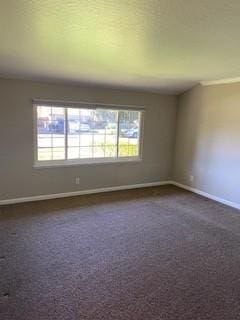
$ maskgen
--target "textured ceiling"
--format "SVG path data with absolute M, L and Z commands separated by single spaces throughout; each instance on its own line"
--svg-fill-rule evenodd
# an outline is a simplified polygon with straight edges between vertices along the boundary
M 178 93 L 190 87 L 203 80 L 211 80 L 240 76 L 240 0 L 234 0 L 88 0 L 0 0 L 0 74 L 6 76 L 88 83 L 138 88 L 159 91 Z

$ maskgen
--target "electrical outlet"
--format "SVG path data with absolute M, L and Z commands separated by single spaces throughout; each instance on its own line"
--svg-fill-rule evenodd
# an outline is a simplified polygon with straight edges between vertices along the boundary
M 190 181 L 193 182 L 194 180 L 194 176 L 192 175 L 190 175 Z
M 80 178 L 78 177 L 76 177 L 75 181 L 76 185 L 79 185 L 80 181 Z

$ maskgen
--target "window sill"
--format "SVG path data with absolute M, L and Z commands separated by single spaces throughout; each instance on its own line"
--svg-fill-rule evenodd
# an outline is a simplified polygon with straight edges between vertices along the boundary
M 35 163 L 33 167 L 37 169 L 45 168 L 62 167 L 66 167 L 88 165 L 96 165 L 117 164 L 127 164 L 139 162 L 142 162 L 142 158 L 138 157 L 132 157 L 130 158 L 102 158 L 96 159 L 90 160 L 92 159 L 72 160 L 66 160 L 46 161 L 39 161 Z

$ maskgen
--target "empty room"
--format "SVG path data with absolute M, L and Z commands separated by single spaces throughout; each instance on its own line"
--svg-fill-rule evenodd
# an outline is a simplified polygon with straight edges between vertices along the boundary
M 240 37 L 240 0 L 0 0 L 0 320 L 240 320 Z

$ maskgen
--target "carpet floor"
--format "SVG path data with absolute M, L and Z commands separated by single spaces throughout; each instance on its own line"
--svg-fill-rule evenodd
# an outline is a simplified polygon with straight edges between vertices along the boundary
M 191 320 L 240 320 L 240 215 L 239 211 L 172 186 L 164 186 L 127 191 L 124 191 L 6 206 L 0 207 L 0 320 Z

